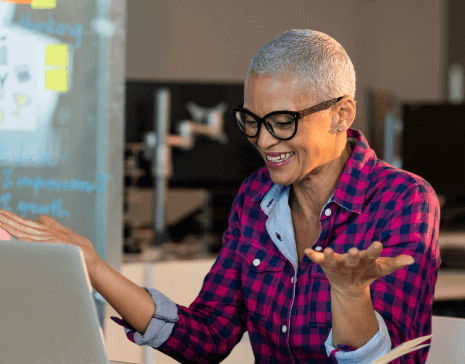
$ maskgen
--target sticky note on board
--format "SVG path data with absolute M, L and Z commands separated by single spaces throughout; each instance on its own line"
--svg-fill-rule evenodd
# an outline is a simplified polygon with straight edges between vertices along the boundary
M 0 240 L 11 240 L 10 236 L 4 229 L 3 231 L 0 227 Z
M 19 4 L 31 4 L 33 0 L 2 0 L 2 2 L 7 2 Z
M 33 0 L 31 4 L 31 8 L 36 9 L 52 9 L 56 8 L 56 0 Z
M 65 70 L 47 70 L 45 77 L 45 86 L 46 90 L 56 91 L 61 92 L 68 92 L 68 72 Z
M 68 74 L 67 70 L 68 64 L 68 44 L 51 44 L 46 46 L 45 62 L 46 66 L 52 66 L 56 69 L 46 70 L 45 79 L 45 89 L 58 92 L 66 92 L 69 90 L 68 79 Z
M 64 67 L 68 66 L 68 44 L 50 44 L 46 46 L 46 53 L 45 62 L 47 66 Z

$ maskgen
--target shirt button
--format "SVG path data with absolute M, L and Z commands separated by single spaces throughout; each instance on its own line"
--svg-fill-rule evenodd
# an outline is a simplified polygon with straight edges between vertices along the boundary
M 291 279 L 291 283 L 294 283 L 295 280 L 293 276 Z
M 317 246 L 317 248 L 316 246 L 314 250 L 317 251 L 321 251 L 322 249 L 322 247 L 321 246 Z
M 260 264 L 260 260 L 259 259 L 255 259 L 253 262 L 254 267 L 255 266 L 259 266 Z
M 332 209 L 328 208 L 325 210 L 325 214 L 326 216 L 330 216 L 331 214 L 331 210 Z
M 276 233 L 277 238 L 280 240 L 281 240 L 281 237 L 279 233 Z
M 285 333 L 287 332 L 287 329 L 286 325 L 283 325 L 282 328 L 282 332 Z

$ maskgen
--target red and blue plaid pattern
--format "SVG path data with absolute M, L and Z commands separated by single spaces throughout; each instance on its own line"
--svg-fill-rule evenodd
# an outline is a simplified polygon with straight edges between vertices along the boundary
M 257 363 L 336 363 L 335 349 L 329 358 L 324 346 L 332 326 L 330 285 L 320 266 L 312 262 L 305 256 L 299 265 L 295 285 L 291 280 L 295 274 L 293 264 L 287 260 L 271 239 L 265 225 L 268 217 L 260 207 L 260 203 L 273 184 L 266 166 L 249 177 L 242 185 L 232 207 L 228 228 L 224 235 L 222 248 L 211 270 L 206 276 L 200 294 L 189 307 L 177 305 L 179 318 L 169 338 L 157 349 L 183 363 L 218 363 L 225 358 L 247 330 Z M 336 253 L 344 254 L 353 246 L 365 251 L 373 241 L 381 241 L 384 246 L 381 256 L 397 256 L 405 253 L 415 258 L 415 263 L 373 282 L 370 287 L 374 309 L 383 316 L 394 348 L 405 341 L 431 333 L 432 307 L 434 291 L 440 260 L 438 244 L 439 220 L 440 209 L 437 197 L 431 185 L 419 176 L 398 169 L 378 159 L 360 131 L 348 129 L 348 137 L 355 137 L 358 142 L 342 174 L 330 204 L 331 215 L 320 215 L 321 234 L 314 246 L 331 247 Z M 393 364 L 426 362 L 429 346 L 396 359 Z M 341 351 L 350 351 L 356 348 L 341 346 Z

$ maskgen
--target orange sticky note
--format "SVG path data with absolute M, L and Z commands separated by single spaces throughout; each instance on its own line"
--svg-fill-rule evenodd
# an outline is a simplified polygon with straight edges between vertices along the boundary
M 31 4 L 33 0 L 2 0 L 2 2 L 9 2 L 19 4 Z

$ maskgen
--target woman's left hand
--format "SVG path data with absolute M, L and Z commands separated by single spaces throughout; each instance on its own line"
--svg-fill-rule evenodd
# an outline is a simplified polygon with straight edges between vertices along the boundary
M 377 279 L 390 274 L 410 264 L 415 263 L 413 257 L 403 254 L 393 258 L 389 257 L 379 257 L 383 247 L 382 243 L 375 241 L 365 250 L 360 251 L 353 246 L 348 252 L 341 255 L 336 253 L 329 247 L 325 248 L 323 252 L 317 252 L 310 248 L 305 250 L 305 253 L 311 261 L 321 266 L 331 286 L 332 291 L 345 295 L 353 295 L 355 296 L 365 294 L 370 284 Z
M 11 212 L 0 209 L 0 228 L 6 231 L 19 241 L 25 241 L 41 243 L 45 243 L 72 244 L 78 246 L 83 252 L 88 271 L 91 274 L 101 260 L 101 259 L 94 249 L 93 245 L 89 240 L 60 224 L 51 217 L 44 215 L 39 216 L 38 222 L 23 218 Z

